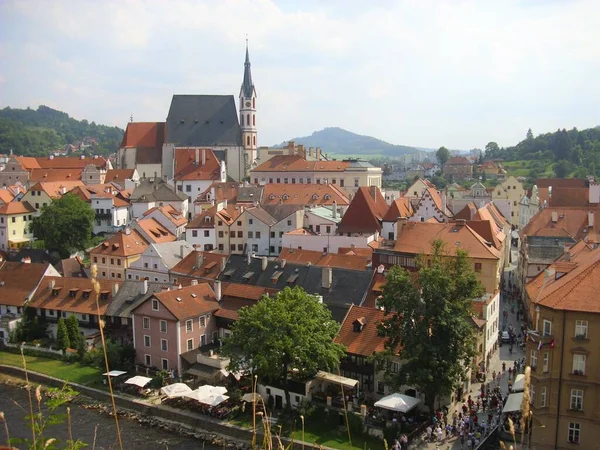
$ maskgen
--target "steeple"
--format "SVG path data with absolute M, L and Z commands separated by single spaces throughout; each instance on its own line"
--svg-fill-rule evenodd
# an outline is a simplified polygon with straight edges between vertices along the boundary
M 257 142 L 257 96 L 255 87 L 252 80 L 248 45 L 248 41 L 246 38 L 246 50 L 244 68 L 244 74 L 239 96 L 239 119 L 242 136 L 243 147 L 245 152 L 245 167 L 247 173 L 250 170 L 256 158 Z
M 251 65 L 249 57 L 248 41 L 246 38 L 246 53 L 245 57 L 243 83 L 242 83 L 240 96 L 247 98 L 251 98 L 254 92 L 254 86 L 252 81 L 251 70 Z

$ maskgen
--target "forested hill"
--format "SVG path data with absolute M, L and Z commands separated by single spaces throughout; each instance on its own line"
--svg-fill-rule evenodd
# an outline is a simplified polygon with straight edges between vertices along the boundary
M 37 156 L 46 155 L 53 151 L 62 150 L 68 144 L 79 145 L 82 141 L 90 146 L 85 148 L 84 154 L 91 153 L 105 155 L 115 152 L 120 144 L 124 133 L 120 128 L 101 125 L 85 120 L 80 121 L 70 117 L 68 114 L 42 105 L 35 110 L 30 108 L 24 109 L 15 109 L 8 107 L 0 110 L 0 153 L 8 154 L 12 148 L 14 154 L 21 155 Z
M 491 142 L 486 145 L 485 159 L 501 159 L 505 161 L 530 160 L 539 160 L 549 163 L 554 163 L 553 168 L 556 175 L 560 177 L 565 177 L 571 175 L 579 177 L 584 177 L 588 175 L 600 176 L 600 126 L 583 130 L 572 129 L 568 131 L 564 129 L 551 133 L 542 134 L 534 137 L 530 128 L 527 133 L 526 138 L 513 147 L 499 148 L 495 142 Z

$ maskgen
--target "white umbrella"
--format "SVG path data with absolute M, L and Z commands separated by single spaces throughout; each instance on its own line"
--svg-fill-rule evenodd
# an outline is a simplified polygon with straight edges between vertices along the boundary
M 197 389 L 192 391 L 184 393 L 183 397 L 195 400 L 201 402 L 209 398 L 210 394 L 205 392 L 201 389 Z
M 394 393 L 383 398 L 374 404 L 374 406 L 390 410 L 402 412 L 406 413 L 418 405 L 421 401 L 420 399 L 397 393 Z
M 147 377 L 141 376 L 135 376 L 125 381 L 125 384 L 129 384 L 138 386 L 142 388 L 149 383 L 152 379 Z
M 247 402 L 256 402 L 263 397 L 260 394 L 256 393 L 247 393 L 242 396 L 241 400 Z
M 221 386 L 204 385 L 197 388 L 197 392 L 198 390 L 203 396 L 207 396 L 215 394 L 223 394 L 227 393 L 227 389 L 225 387 Z
M 161 393 L 168 396 L 170 398 L 182 397 L 183 395 L 192 391 L 190 387 L 183 383 L 175 383 L 161 388 Z
M 229 396 L 218 394 L 216 395 L 212 395 L 199 401 L 210 406 L 216 406 L 228 399 L 229 399 Z
M 223 386 L 213 386 L 212 390 L 211 388 L 211 393 L 218 394 L 226 394 L 228 389 Z

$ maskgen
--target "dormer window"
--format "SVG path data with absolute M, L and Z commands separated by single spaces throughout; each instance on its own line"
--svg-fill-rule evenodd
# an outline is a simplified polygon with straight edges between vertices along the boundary
M 353 331 L 357 333 L 361 332 L 363 328 L 366 323 L 366 321 L 365 317 L 360 317 L 353 322 Z
M 52 295 L 54 296 L 58 296 L 62 288 L 60 287 L 56 287 L 52 289 Z
M 69 290 L 69 297 L 74 298 L 76 297 L 77 293 L 79 290 L 78 288 L 74 288 Z
M 82 291 L 82 296 L 84 299 L 88 299 L 90 297 L 91 289 L 86 289 Z
M 103 300 L 108 300 L 108 299 L 110 292 L 111 291 L 101 291 L 100 294 L 100 299 Z
M 274 200 L 275 199 L 275 195 L 274 194 L 270 194 L 269 197 L 270 200 Z

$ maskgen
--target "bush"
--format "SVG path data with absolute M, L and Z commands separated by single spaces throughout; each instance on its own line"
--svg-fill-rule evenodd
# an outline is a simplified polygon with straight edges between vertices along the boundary
M 149 387 L 154 389 L 158 389 L 166 385 L 166 381 L 170 378 L 169 372 L 163 370 L 158 372 L 157 373 L 152 379 L 149 384 Z

